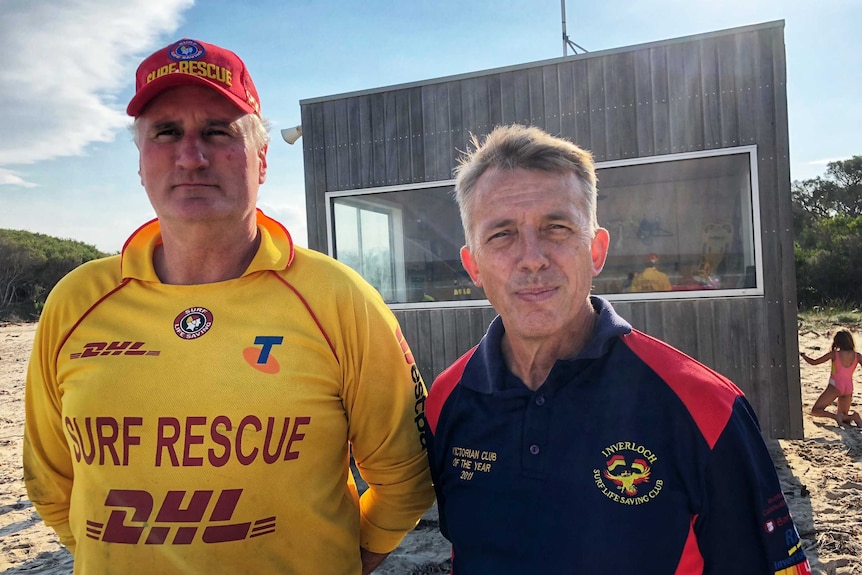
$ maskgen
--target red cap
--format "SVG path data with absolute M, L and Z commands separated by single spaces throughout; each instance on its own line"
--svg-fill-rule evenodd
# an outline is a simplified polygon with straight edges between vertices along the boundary
M 149 102 L 168 88 L 184 85 L 199 85 L 209 87 L 219 92 L 246 113 L 253 113 L 260 116 L 260 106 L 257 92 L 246 66 L 235 53 L 214 45 L 191 39 L 182 39 L 156 52 L 144 60 L 137 69 L 136 78 L 136 92 L 126 109 L 129 116 L 138 117 Z

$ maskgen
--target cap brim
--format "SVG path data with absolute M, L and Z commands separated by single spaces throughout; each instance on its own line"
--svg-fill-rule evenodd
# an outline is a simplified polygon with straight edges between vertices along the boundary
M 256 114 L 258 113 L 254 108 L 231 92 L 224 89 L 218 84 L 200 76 L 182 73 L 167 74 L 148 83 L 136 93 L 127 106 L 127 115 L 135 117 L 139 116 L 150 102 L 153 99 L 164 91 L 170 88 L 187 85 L 196 85 L 211 88 L 223 96 L 245 113 Z

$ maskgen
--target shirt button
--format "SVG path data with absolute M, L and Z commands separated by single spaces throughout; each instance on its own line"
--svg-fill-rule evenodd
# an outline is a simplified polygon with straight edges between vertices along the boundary
M 539 446 L 535 444 L 534 444 L 529 447 L 529 449 L 531 454 L 535 455 L 539 454 L 540 450 Z
M 540 395 L 536 397 L 535 402 L 536 405 L 541 406 L 545 404 L 545 399 L 543 395 Z

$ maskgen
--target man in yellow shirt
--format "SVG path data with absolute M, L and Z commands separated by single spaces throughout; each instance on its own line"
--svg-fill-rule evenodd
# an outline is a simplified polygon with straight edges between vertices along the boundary
M 258 189 L 266 177 L 267 123 L 261 116 L 259 97 L 245 64 L 232 52 L 204 42 L 184 38 L 149 56 L 138 68 L 135 94 L 128 106 L 140 155 L 140 180 L 158 217 L 135 230 L 119 255 L 88 263 L 71 272 L 50 294 L 38 327 L 27 378 L 24 473 L 28 494 L 40 515 L 75 556 L 75 574 L 301 573 L 352 575 L 371 573 L 434 502 L 426 452 L 425 386 L 398 323 L 377 292 L 351 269 L 321 254 L 294 245 L 286 228 L 256 209 Z M 360 499 L 349 465 L 351 453 L 369 488 Z
M 632 281 L 631 292 L 645 292 L 668 291 L 672 289 L 671 283 L 667 275 L 656 268 L 659 257 L 654 253 L 649 253 L 647 260 L 647 266 L 643 271 L 635 275 Z

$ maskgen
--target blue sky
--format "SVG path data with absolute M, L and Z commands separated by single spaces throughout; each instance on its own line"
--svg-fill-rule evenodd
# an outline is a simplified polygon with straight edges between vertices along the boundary
M 300 123 L 299 100 L 562 57 L 560 0 L 353 0 L 261 0 L 251 3 L 223 0 L 123 0 L 0 0 L 0 221 L 0 228 L 21 229 L 82 241 L 107 252 L 118 252 L 131 232 L 154 215 L 137 176 L 138 158 L 124 111 L 134 89 L 134 68 L 146 55 L 181 37 L 195 38 L 230 48 L 241 56 L 252 73 L 261 98 L 263 113 L 273 125 L 267 182 L 261 188 L 259 207 L 286 224 L 299 245 L 307 245 L 301 141 L 292 147 L 279 138 L 279 130 Z M 569 37 L 590 52 L 776 20 L 785 20 L 792 180 L 823 176 L 827 162 L 862 154 L 862 42 L 858 23 L 862 22 L 862 3 L 857 0 L 607 0 L 597 1 L 566 0 L 566 18 Z

